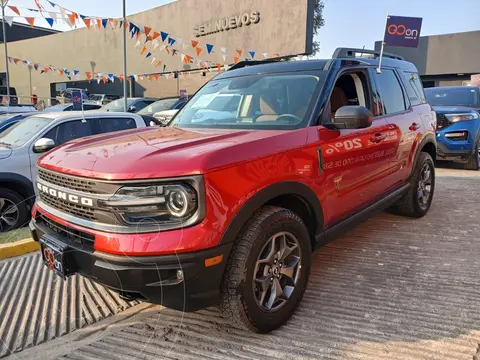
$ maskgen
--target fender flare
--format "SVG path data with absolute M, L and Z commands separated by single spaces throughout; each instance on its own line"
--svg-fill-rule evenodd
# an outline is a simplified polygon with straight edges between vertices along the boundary
M 24 189 L 28 199 L 28 202 L 31 206 L 35 200 L 35 193 L 32 181 L 24 176 L 14 173 L 2 172 L 0 175 L 0 187 L 3 187 L 3 183 L 7 182 L 16 184 L 20 186 Z
M 323 226 L 324 220 L 323 211 L 319 199 L 312 189 L 306 184 L 296 181 L 286 181 L 273 184 L 262 189 L 245 202 L 239 211 L 238 210 L 224 232 L 221 238 L 219 245 L 232 242 L 234 241 L 237 235 L 254 213 L 262 206 L 278 196 L 287 195 L 293 195 L 297 196 L 307 204 L 312 212 L 312 214 L 318 221 L 319 226 L 317 227 L 316 232 L 319 232 Z
M 424 136 L 419 145 L 416 152 L 411 172 L 410 177 L 412 176 L 415 170 L 417 165 L 418 159 L 422 151 L 422 150 L 427 143 L 432 143 L 435 147 L 435 153 L 437 148 L 436 139 L 434 135 L 430 133 L 428 133 L 428 134 Z

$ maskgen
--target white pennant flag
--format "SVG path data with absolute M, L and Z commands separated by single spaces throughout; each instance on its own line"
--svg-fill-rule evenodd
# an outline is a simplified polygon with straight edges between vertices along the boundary
M 181 61 L 184 62 L 185 56 L 182 52 L 181 55 Z
M 65 19 L 66 17 L 65 9 L 63 7 L 59 7 L 60 9 L 60 13 L 62 18 Z
M 225 63 L 227 56 L 226 55 L 222 55 L 223 60 Z
M 226 54 L 227 50 L 226 48 L 222 47 L 221 50 L 222 53 L 225 54 Z
M 9 26 L 13 26 L 12 25 L 14 18 L 13 16 L 5 16 L 5 20 L 8 24 Z
M 182 48 L 185 50 L 186 49 L 188 45 L 184 42 L 183 44 L 182 42 Z
M 268 57 L 268 53 L 263 53 L 264 58 L 267 58 Z
M 139 47 L 141 45 L 141 41 L 139 40 L 137 40 L 137 42 L 135 46 L 135 48 Z
M 155 50 L 159 45 L 159 43 L 157 39 L 156 39 L 154 40 L 153 41 L 153 45 Z
M 97 80 L 98 85 L 99 84 L 101 84 L 99 83 L 103 80 L 99 78 Z
M 74 23 L 73 25 L 69 18 L 64 18 L 65 23 L 72 28 L 74 27 Z
M 138 81 L 139 77 L 138 75 L 134 75 L 135 82 L 136 81 Z
M 151 64 L 152 64 L 156 61 L 156 57 L 152 57 L 152 59 Z
M 167 47 L 167 45 L 162 45 L 162 48 L 161 46 L 160 51 L 164 51 Z
M 50 17 L 54 20 L 55 24 L 57 21 L 57 13 L 55 12 L 48 12 Z
M 166 74 L 164 75 L 166 79 L 168 79 L 170 75 L 171 74 Z

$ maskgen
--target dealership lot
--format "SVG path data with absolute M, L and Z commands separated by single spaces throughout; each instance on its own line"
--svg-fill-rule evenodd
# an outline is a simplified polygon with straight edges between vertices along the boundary
M 293 319 L 285 326 L 269 335 L 254 335 L 231 328 L 215 308 L 186 314 L 146 304 L 125 303 L 109 291 L 77 277 L 65 283 L 56 280 L 41 267 L 38 254 L 0 263 L 0 292 L 8 294 L 0 300 L 0 333 L 3 342 L 1 355 L 6 356 L 9 345 L 16 353 L 11 358 L 45 359 L 65 356 L 72 359 L 99 358 L 128 358 L 151 359 L 160 357 L 170 359 L 227 358 L 370 359 L 472 359 L 478 352 L 480 341 L 480 290 L 478 254 L 480 250 L 478 218 L 480 214 L 478 188 L 480 173 L 451 169 L 439 169 L 434 203 L 427 217 L 417 220 L 407 219 L 386 213 L 380 214 L 318 251 L 314 256 L 313 272 L 305 297 Z M 75 297 L 73 289 L 82 288 L 82 295 Z M 12 331 L 19 333 L 12 338 Z

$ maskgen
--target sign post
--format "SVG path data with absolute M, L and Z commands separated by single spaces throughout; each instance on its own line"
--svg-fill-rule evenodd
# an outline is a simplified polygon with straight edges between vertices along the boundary
M 7 105 L 10 105 L 10 85 L 9 72 L 8 55 L 7 38 L 6 34 L 5 15 L 5 6 L 7 6 L 9 0 L 1 0 L 2 14 L 2 19 L 3 39 L 4 45 L 6 73 L 6 83 L 7 101 Z
M 381 66 L 385 46 L 407 47 L 416 48 L 418 47 L 422 23 L 422 18 L 411 17 L 393 16 L 387 15 L 386 22 L 386 26 L 381 49 L 379 62 L 379 66 L 376 71 L 381 74 Z

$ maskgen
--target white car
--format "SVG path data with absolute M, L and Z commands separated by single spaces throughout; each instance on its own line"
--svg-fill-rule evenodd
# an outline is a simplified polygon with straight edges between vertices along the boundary
M 155 113 L 155 114 L 152 116 L 158 120 L 164 125 L 168 124 L 173 117 L 178 113 L 179 109 L 174 109 L 172 110 L 166 110 Z M 150 125 L 152 126 L 156 125 L 151 122 Z
M 33 181 L 37 174 L 36 161 L 44 153 L 71 140 L 88 136 L 101 134 L 130 129 L 145 128 L 146 124 L 141 116 L 129 113 L 85 112 L 83 117 L 82 112 L 70 112 L 48 113 L 36 113 L 10 127 L 0 134 L 0 232 L 23 226 L 28 221 L 29 210 L 35 199 L 36 190 L 33 185 Z

